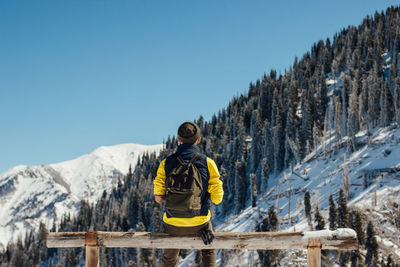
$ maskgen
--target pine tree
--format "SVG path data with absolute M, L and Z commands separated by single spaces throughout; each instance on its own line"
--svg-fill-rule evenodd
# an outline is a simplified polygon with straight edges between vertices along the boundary
M 284 114 L 282 105 L 282 101 L 278 86 L 274 88 L 273 106 L 273 110 L 272 133 L 272 140 L 274 148 L 274 172 L 278 172 L 282 170 L 284 166 L 285 138 L 284 119 L 283 114 Z
M 128 173 L 126 177 L 126 181 L 127 181 L 126 185 L 128 188 L 132 186 L 133 182 L 132 179 L 133 181 L 133 176 L 131 163 L 129 166 Z
M 355 147 L 355 136 L 356 134 L 359 130 L 358 103 L 358 95 L 357 88 L 354 88 L 352 94 L 350 95 L 350 99 L 347 124 L 347 131 L 350 139 L 349 140 L 349 150 L 350 152 L 354 152 L 356 148 Z
M 380 102 L 380 80 L 378 77 L 378 69 L 376 62 L 374 62 L 374 66 L 370 73 L 368 77 L 368 84 L 370 84 L 369 96 L 368 101 L 368 113 L 369 129 L 371 129 L 377 126 L 378 124 Z
M 364 244 L 364 233 L 362 225 L 362 219 L 360 214 L 357 210 L 353 210 L 350 214 L 350 228 L 352 228 L 357 233 L 358 245 L 360 245 Z M 357 267 L 359 262 L 361 258 L 359 250 L 352 250 L 350 256 L 351 266 Z
M 339 259 L 339 265 L 342 267 L 347 267 L 347 265 L 350 259 L 350 253 L 348 252 L 340 252 Z
M 345 228 L 349 226 L 348 212 L 347 207 L 347 200 L 345 196 L 344 192 L 341 188 L 339 191 L 338 207 L 337 212 L 338 210 L 337 222 L 337 226 L 340 228 Z
M 386 265 L 386 267 L 393 267 L 394 265 L 393 266 L 393 261 L 390 254 L 389 254 L 387 258 Z
M 400 77 L 397 77 L 394 82 L 394 96 L 393 102 L 394 100 L 395 117 L 395 121 L 396 121 L 398 126 L 400 126 Z M 400 67 L 400 62 L 399 65 Z
M 350 257 L 351 267 L 358 267 L 359 265 L 359 261 L 361 257 L 360 254 L 359 250 L 354 250 L 350 252 Z
M 264 122 L 263 131 L 263 157 L 267 159 L 268 173 L 272 173 L 275 165 L 275 160 L 274 156 L 275 154 L 274 150 L 275 146 L 273 144 L 273 137 L 271 132 L 270 123 L 267 121 Z
M 365 74 L 362 79 L 362 83 L 361 94 L 360 92 L 358 103 L 359 101 L 359 109 L 358 114 L 360 126 L 360 130 L 368 130 L 369 132 L 368 121 L 367 111 L 368 103 L 368 91 L 367 78 Z
M 348 163 L 346 155 L 344 155 L 344 161 L 343 165 L 344 165 L 343 169 L 342 180 L 342 186 L 344 193 L 345 198 L 348 199 L 349 199 L 350 195 L 350 181 L 349 172 Z
M 269 230 L 273 231 L 277 231 L 278 230 L 279 222 L 277 214 L 273 206 L 270 206 L 268 210 L 268 216 L 269 222 L 271 229 Z
M 255 172 L 258 166 L 258 162 L 259 162 L 262 154 L 261 153 L 261 148 L 262 128 L 262 124 L 261 117 L 258 111 L 259 110 L 253 110 L 251 118 L 250 131 L 250 135 L 252 139 L 250 153 L 250 163 L 249 161 L 250 169 L 251 171 Z
M 375 236 L 375 232 L 374 227 L 371 221 L 369 221 L 367 228 L 366 241 L 365 245 L 367 252 L 366 256 L 365 257 L 365 264 L 368 266 L 377 266 L 378 260 L 378 244 Z
M 231 192 L 228 191 L 227 173 L 225 168 L 223 167 L 225 166 L 221 166 L 220 171 L 220 175 L 221 175 L 220 179 L 223 183 L 223 186 L 224 194 L 231 196 Z M 227 201 L 229 200 L 225 198 L 221 205 L 221 210 L 224 215 L 226 215 L 231 207 L 230 205 L 230 201 Z
M 314 117 L 311 101 L 309 96 L 305 96 L 302 108 L 302 114 L 304 114 L 302 120 L 302 128 L 304 141 L 305 145 L 306 153 L 307 154 L 311 153 L 312 150 L 314 145 L 313 142 L 313 128 L 314 130 L 313 124 L 314 126 L 313 115 Z
M 308 189 L 305 193 L 304 198 L 305 214 L 308 220 L 308 223 L 311 231 L 313 228 L 312 222 L 311 209 L 311 197 L 309 192 Z
M 290 83 L 288 93 L 287 92 L 288 98 L 288 104 L 286 120 L 286 132 L 288 137 L 292 139 L 296 138 L 295 137 L 296 129 L 297 124 L 298 126 L 298 118 L 296 113 L 299 102 L 299 93 L 298 82 L 292 71 L 290 75 Z
M 347 206 L 347 199 L 342 189 L 339 190 L 338 209 L 338 213 L 337 222 L 338 228 L 346 228 L 349 226 L 349 222 Z M 341 267 L 346 267 L 349 260 L 350 260 L 350 256 L 349 252 L 340 252 L 339 262 Z
M 268 186 L 269 168 L 268 162 L 267 158 L 263 158 L 262 162 L 261 177 L 260 193 L 264 193 L 267 190 Z
M 200 267 L 201 265 L 201 254 L 199 250 L 196 250 L 195 253 L 194 267 Z
M 270 206 L 268 210 L 268 214 L 262 218 L 262 223 L 257 225 L 256 230 L 258 232 L 262 232 L 277 231 L 278 229 L 279 223 L 277 215 L 273 206 Z M 257 250 L 260 260 L 261 265 L 264 266 L 276 266 L 274 265 L 278 259 L 279 254 L 279 250 Z
M 220 265 L 218 266 L 226 266 L 228 262 L 229 259 L 228 250 L 224 249 L 221 249 L 220 252 Z
M 335 120 L 334 118 L 335 126 L 335 135 L 337 140 L 340 140 L 342 136 L 342 102 L 340 96 L 336 96 L 335 99 L 334 104 L 335 102 Z
M 356 231 L 357 235 L 358 243 L 359 245 L 363 245 L 365 242 L 365 236 L 363 228 L 362 219 L 360 212 L 357 210 L 352 210 L 351 214 L 350 215 L 350 228 L 351 228 Z
M 151 254 L 151 249 L 137 248 L 137 260 L 138 266 L 151 266 L 151 260 L 150 258 Z M 143 223 L 141 222 L 139 222 L 136 228 L 138 231 L 143 232 L 146 230 L 146 229 Z
M 324 230 L 325 228 L 325 221 L 321 214 L 320 215 L 319 204 L 316 204 L 315 207 L 315 214 L 314 221 L 316 224 L 315 230 Z
M 328 153 L 328 150 L 327 143 L 331 133 L 332 118 L 333 116 L 332 105 L 334 104 L 330 104 L 327 108 L 327 110 L 325 113 L 324 123 L 323 134 L 323 151 L 324 157 L 326 157 Z
M 381 96 L 380 101 L 380 108 L 381 106 L 380 115 L 380 125 L 383 127 L 388 126 L 390 122 L 390 108 L 391 110 L 389 98 L 390 91 L 389 86 L 387 82 L 386 81 L 383 87 Z
M 333 197 L 331 194 L 329 197 L 329 229 L 331 230 L 335 230 L 337 227 L 336 220 L 337 222 L 337 213 L 336 206 L 334 202 Z
M 234 201 L 235 213 L 237 214 L 243 209 L 245 205 L 246 195 L 247 189 L 245 179 L 246 179 L 245 164 L 242 162 L 237 161 L 235 165 L 235 197 Z
M 347 129 L 349 114 L 348 116 L 349 108 L 349 98 L 351 90 L 351 80 L 349 76 L 345 75 L 343 79 L 344 79 L 343 84 L 343 88 L 341 96 L 341 102 L 342 100 L 341 107 L 342 111 L 341 126 L 341 135 L 342 137 L 347 136 L 349 135 L 348 128 Z
M 257 198 L 258 194 L 257 189 L 257 178 L 255 174 L 253 173 L 250 174 L 251 190 L 251 203 L 252 207 L 256 207 Z

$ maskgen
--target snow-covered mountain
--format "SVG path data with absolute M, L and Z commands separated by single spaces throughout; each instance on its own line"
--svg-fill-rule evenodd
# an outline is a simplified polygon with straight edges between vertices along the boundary
M 251 207 L 250 202 L 240 214 L 216 218 L 214 222 L 216 231 L 223 232 L 244 232 L 255 231 L 256 226 L 267 213 L 270 206 L 279 207 L 279 231 L 309 231 L 310 227 L 304 213 L 304 195 L 307 189 L 311 194 L 313 204 L 319 203 L 327 228 L 329 225 L 328 221 L 329 197 L 332 193 L 334 200 L 337 200 L 339 189 L 343 187 L 343 173 L 348 170 L 350 186 L 348 208 L 360 210 L 364 225 L 371 220 L 374 226 L 381 256 L 385 259 L 390 253 L 393 260 L 400 260 L 400 129 L 395 125 L 383 128 L 377 128 L 368 134 L 362 131 L 358 134 L 355 140 L 358 150 L 350 154 L 348 150 L 348 141 L 347 137 L 338 141 L 331 137 L 326 143 L 321 145 L 292 170 L 288 169 L 276 176 L 270 178 L 267 192 L 262 192 L 257 201 L 257 207 Z M 225 257 L 224 266 L 260 266 L 257 250 L 241 250 L 234 253 L 218 255 L 218 264 L 221 264 L 221 257 Z M 307 252 L 298 250 L 282 250 L 280 257 L 280 266 L 307 266 Z M 180 267 L 193 266 L 195 255 L 193 251 L 189 256 L 179 262 Z M 360 247 L 361 254 L 365 255 L 365 249 Z M 314 216 L 314 204 L 313 206 L 312 216 Z
M 332 195 L 334 200 L 338 200 L 339 190 L 344 188 L 344 176 L 348 177 L 349 187 L 348 208 L 361 212 L 364 225 L 372 220 L 382 259 L 390 255 L 396 260 L 400 260 L 400 129 L 396 122 L 387 127 L 378 127 L 369 131 L 360 131 L 352 141 L 348 136 L 338 139 L 335 133 L 335 129 L 327 129 L 317 147 L 300 162 L 291 169 L 287 169 L 276 175 L 271 175 L 268 181 L 267 191 L 258 193 L 257 207 L 251 207 L 250 201 L 246 203 L 247 208 L 239 214 L 226 217 L 217 217 L 214 222 L 216 231 L 229 232 L 244 232 L 255 231 L 256 227 L 267 213 L 270 206 L 278 207 L 279 231 L 307 231 L 311 230 L 305 215 L 304 202 L 305 191 L 310 191 L 314 217 L 314 203 L 318 204 L 328 229 L 329 196 Z M 218 255 L 218 264 L 225 258 L 223 266 L 260 266 L 257 251 L 248 250 L 241 250 L 234 253 Z M 288 251 L 281 251 L 280 260 L 281 266 L 305 266 L 307 262 L 307 251 Z M 326 82 L 328 89 L 328 106 L 333 106 L 332 98 L 336 90 L 343 90 L 343 82 L 341 78 L 333 79 L 329 72 Z M 192 253 L 178 263 L 180 267 L 192 266 L 196 254 Z M 365 255 L 365 249 L 360 247 L 361 254 Z M 388 54 L 383 54 L 384 59 Z
M 59 220 L 61 216 L 67 212 L 74 213 L 82 200 L 93 202 L 99 198 L 104 190 L 110 190 L 117 182 L 119 178 L 128 173 L 129 165 L 134 168 L 140 156 L 147 152 L 159 152 L 164 145 L 154 145 L 150 146 L 135 144 L 121 144 L 113 146 L 102 146 L 90 153 L 69 161 L 47 165 L 33 166 L 17 166 L 10 169 L 0 175 L 0 245 L 6 245 L 9 240 L 13 239 L 19 234 L 31 228 L 37 228 L 41 220 L 50 227 L 54 219 Z

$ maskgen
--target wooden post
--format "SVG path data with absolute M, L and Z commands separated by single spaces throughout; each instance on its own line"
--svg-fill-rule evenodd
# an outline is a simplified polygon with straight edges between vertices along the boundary
M 319 238 L 311 238 L 308 240 L 307 257 L 307 267 L 321 267 L 321 242 Z
M 85 266 L 88 267 L 99 267 L 99 247 L 97 244 L 97 233 L 95 232 L 86 232 L 85 235 L 85 249 L 86 257 Z

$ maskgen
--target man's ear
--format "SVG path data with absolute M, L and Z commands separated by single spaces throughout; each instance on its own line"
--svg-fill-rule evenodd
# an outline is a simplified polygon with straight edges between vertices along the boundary
M 181 145 L 182 143 L 182 142 L 178 136 L 177 138 L 178 141 Z
M 201 137 L 198 137 L 198 138 L 195 143 L 196 145 L 200 143 L 201 139 Z

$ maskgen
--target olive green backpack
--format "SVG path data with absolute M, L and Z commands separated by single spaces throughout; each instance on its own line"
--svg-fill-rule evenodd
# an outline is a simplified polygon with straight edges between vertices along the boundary
M 168 175 L 166 178 L 166 212 L 169 217 L 188 218 L 200 215 L 201 203 L 201 196 L 203 188 L 201 175 L 194 162 L 200 157 L 201 153 L 197 153 L 189 162 L 185 162 L 180 155 L 177 155 L 177 159 L 179 163 Z

